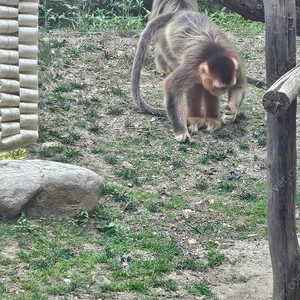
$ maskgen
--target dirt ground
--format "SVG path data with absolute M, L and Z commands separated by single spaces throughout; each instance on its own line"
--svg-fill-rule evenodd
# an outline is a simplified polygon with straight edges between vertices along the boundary
M 212 285 L 212 289 L 216 294 L 220 300 L 238 300 L 242 299 L 257 300 L 265 300 L 272 299 L 272 271 L 268 245 L 267 241 L 255 241 L 251 242 L 247 241 L 233 241 L 233 245 L 224 251 L 227 257 L 237 258 L 237 263 L 232 265 L 222 265 L 214 270 L 209 274 Z M 248 278 L 247 282 L 242 282 L 238 277 L 236 281 L 229 282 L 227 278 L 231 278 L 232 274 L 239 274 Z

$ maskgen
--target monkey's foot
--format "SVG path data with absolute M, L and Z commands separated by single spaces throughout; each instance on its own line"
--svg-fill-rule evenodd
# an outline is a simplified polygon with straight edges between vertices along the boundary
M 238 111 L 236 105 L 228 103 L 228 104 L 225 109 L 225 111 L 222 117 L 223 124 L 224 123 L 231 123 L 235 121 Z
M 189 127 L 189 131 L 193 134 L 197 133 L 199 130 L 200 129 L 205 127 L 205 120 L 203 118 L 199 117 L 188 117 Z
M 206 118 L 205 121 L 205 123 L 207 127 L 207 131 L 209 131 L 209 132 L 217 130 L 221 128 L 221 123 L 219 119 L 217 118 Z
M 175 134 L 175 138 L 177 142 L 182 143 L 183 143 L 187 142 L 190 138 L 190 136 L 188 132 L 186 133 L 179 134 L 173 133 Z

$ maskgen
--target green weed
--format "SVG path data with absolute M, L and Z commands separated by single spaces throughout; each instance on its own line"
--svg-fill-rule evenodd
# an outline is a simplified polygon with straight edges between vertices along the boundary
M 182 210 L 187 208 L 188 206 L 187 202 L 182 199 L 182 198 L 178 196 L 172 195 L 171 199 L 170 200 L 166 205 L 166 208 L 169 209 L 177 209 Z
M 108 155 L 110 154 L 104 156 L 104 160 L 109 164 L 113 165 L 117 165 L 119 162 L 119 158 L 114 154 Z
M 210 251 L 206 254 L 207 256 L 208 261 L 207 266 L 209 267 L 213 267 L 218 266 L 223 263 L 224 259 L 225 259 L 225 255 L 220 253 L 216 251 Z
M 20 149 L 18 149 L 7 152 L 0 153 L 0 160 L 9 160 L 20 159 L 24 159 L 26 154 L 26 149 L 22 148 Z
M 186 269 L 195 271 L 199 271 L 203 270 L 207 268 L 207 266 L 206 264 L 202 262 L 197 259 L 193 258 L 187 258 L 178 264 L 178 268 L 182 269 Z
M 152 200 L 148 201 L 145 205 L 145 208 L 151 212 L 154 213 L 161 211 L 161 209 L 159 205 L 157 203 Z
M 195 186 L 198 191 L 202 191 L 207 190 L 209 185 L 208 184 L 206 179 L 204 178 L 202 178 L 198 180 L 196 184 L 196 186 Z
M 122 97 L 127 96 L 122 89 L 115 87 L 110 87 L 106 89 L 105 92 L 105 93 L 112 94 L 116 96 Z
M 84 227 L 86 226 L 89 220 L 89 215 L 87 211 L 85 210 L 81 210 L 76 212 L 76 217 L 74 218 L 68 218 L 68 220 L 67 220 L 69 224 L 76 225 Z
M 210 144 L 206 151 L 199 159 L 200 162 L 204 164 L 206 164 L 213 161 L 214 162 L 222 161 L 223 160 L 228 157 L 228 155 L 232 154 L 233 153 L 232 149 L 228 149 L 225 147 L 220 145 L 219 147 L 216 147 Z
M 249 150 L 249 144 L 247 140 L 242 140 L 238 142 L 238 145 L 241 150 Z
M 95 125 L 95 124 L 91 126 L 88 128 L 89 131 L 96 134 L 100 133 L 100 131 L 104 128 L 99 126 L 100 125 Z
M 140 183 L 139 175 L 137 171 L 133 169 L 123 167 L 119 167 L 115 172 L 116 175 L 124 179 L 125 180 L 137 185 L 141 184 Z
M 114 107 L 114 108 L 109 109 L 108 114 L 115 116 L 118 116 L 123 114 L 124 112 L 124 110 L 123 109 L 118 107 Z
M 200 283 L 191 285 L 187 285 L 186 288 L 186 289 L 190 294 L 195 295 L 211 296 L 212 294 L 212 293 L 207 283 L 203 282 Z
M 98 111 L 96 109 L 92 108 L 88 110 L 87 113 L 87 120 L 90 122 L 94 122 L 98 120 L 99 118 Z
M 107 184 L 102 191 L 102 195 L 104 195 L 117 202 L 126 202 L 130 201 L 130 198 L 126 192 L 122 187 L 112 184 Z

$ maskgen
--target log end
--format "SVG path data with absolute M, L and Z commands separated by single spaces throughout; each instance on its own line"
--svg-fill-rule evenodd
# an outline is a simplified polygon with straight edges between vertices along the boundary
M 263 105 L 265 110 L 270 113 L 274 114 L 278 114 L 283 111 L 287 110 L 291 103 L 290 99 L 284 94 L 277 91 L 269 90 L 264 94 L 263 99 Z

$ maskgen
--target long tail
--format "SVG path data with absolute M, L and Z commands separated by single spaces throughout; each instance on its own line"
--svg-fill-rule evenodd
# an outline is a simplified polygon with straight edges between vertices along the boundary
M 154 19 L 150 22 L 148 24 L 141 34 L 137 47 L 136 54 L 134 59 L 132 71 L 131 76 L 131 91 L 132 95 L 138 106 L 143 112 L 154 115 L 163 116 L 167 115 L 165 109 L 161 108 L 154 108 L 147 104 L 143 99 L 141 95 L 140 88 L 140 82 L 141 72 L 145 55 L 150 43 L 153 36 L 157 31 L 167 25 L 167 23 L 171 20 L 175 13 L 170 13 L 161 15 L 160 15 Z
M 255 78 L 254 78 L 247 76 L 247 82 L 252 85 L 258 88 L 263 89 L 267 88 L 267 84 L 266 83 Z

